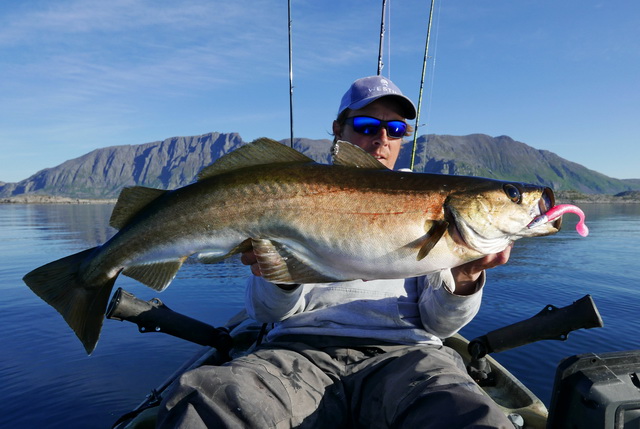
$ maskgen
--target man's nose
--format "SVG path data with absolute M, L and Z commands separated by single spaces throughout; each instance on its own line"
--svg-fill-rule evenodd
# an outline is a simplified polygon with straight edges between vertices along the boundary
M 387 128 L 383 126 L 381 126 L 374 138 L 373 143 L 385 146 L 389 145 L 389 142 L 391 139 L 388 134 Z

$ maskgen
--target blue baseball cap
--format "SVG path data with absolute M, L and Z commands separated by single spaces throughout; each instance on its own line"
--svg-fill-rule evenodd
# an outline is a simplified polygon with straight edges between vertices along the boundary
M 371 76 L 356 80 L 342 98 L 338 114 L 339 115 L 346 109 L 357 110 L 363 108 L 374 101 L 382 97 L 393 97 L 398 100 L 403 111 L 402 114 L 406 119 L 414 119 L 416 116 L 416 109 L 413 103 L 410 99 L 403 95 L 399 88 L 390 79 L 380 76 Z

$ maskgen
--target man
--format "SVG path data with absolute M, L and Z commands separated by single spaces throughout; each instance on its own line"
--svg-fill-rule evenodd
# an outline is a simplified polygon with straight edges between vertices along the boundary
M 249 314 L 259 322 L 274 324 L 264 343 L 250 354 L 221 367 L 203 367 L 184 375 L 177 389 L 163 404 L 158 424 L 174 427 L 341 428 L 432 427 L 436 428 L 485 427 L 514 427 L 496 406 L 467 375 L 459 355 L 442 345 L 442 339 L 454 334 L 472 319 L 479 309 L 484 281 L 484 270 L 507 262 L 510 249 L 447 271 L 411 279 L 356 281 L 325 284 L 276 285 L 262 279 L 253 252 L 242 254 L 242 262 L 251 266 L 252 274 L 247 288 L 246 303 Z M 344 95 L 332 130 L 336 139 L 349 141 L 365 150 L 390 169 L 395 167 L 403 136 L 412 133 L 405 120 L 416 118 L 415 106 L 389 79 L 376 76 L 357 80 Z

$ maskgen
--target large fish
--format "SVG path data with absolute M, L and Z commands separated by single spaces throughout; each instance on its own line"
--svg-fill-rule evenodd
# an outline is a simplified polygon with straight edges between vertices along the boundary
M 302 154 L 275 141 L 260 139 L 223 157 L 200 173 L 196 183 L 171 191 L 137 187 L 123 189 L 114 209 L 109 223 L 120 231 L 104 244 L 44 265 L 27 274 L 23 280 L 35 293 L 61 313 L 89 353 L 93 352 L 99 336 L 108 300 L 117 277 L 121 273 L 160 291 L 168 286 L 185 260 L 191 255 L 199 254 L 203 262 L 215 262 L 253 247 L 264 278 L 275 283 L 331 282 L 359 279 L 407 278 L 457 266 L 502 250 L 521 237 L 553 234 L 559 230 L 561 219 L 528 228 L 528 224 L 554 206 L 553 192 L 545 187 L 479 178 L 391 171 L 358 147 L 341 141 L 333 147 L 334 165 L 318 164 Z

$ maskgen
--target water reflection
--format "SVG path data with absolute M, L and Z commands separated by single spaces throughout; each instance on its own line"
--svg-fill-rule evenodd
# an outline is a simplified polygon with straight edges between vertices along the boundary
M 0 377 L 6 385 L 0 392 L 0 401 L 6 406 L 0 417 L 0 427 L 108 427 L 119 414 L 126 412 L 198 348 L 174 338 L 157 334 L 139 334 L 133 325 L 107 320 L 95 354 L 86 358 L 81 345 L 59 315 L 30 291 L 20 280 L 26 272 L 46 262 L 103 243 L 116 232 L 107 225 L 113 205 L 0 205 L 0 308 L 6 329 L 0 330 Z M 534 315 L 546 305 L 565 306 L 587 294 L 592 294 L 605 322 L 605 328 L 572 333 L 567 342 L 540 342 L 495 356 L 544 400 L 548 402 L 556 364 L 565 357 L 573 354 L 640 348 L 637 312 L 640 296 L 637 279 L 640 273 L 636 265 L 640 249 L 640 205 L 591 205 L 582 205 L 591 234 L 584 239 L 575 232 L 576 216 L 565 215 L 563 230 L 553 236 L 520 240 L 516 244 L 509 264 L 490 271 L 480 313 L 463 332 L 469 338 Z M 147 300 L 158 296 L 173 309 L 218 326 L 242 307 L 245 281 L 248 271 L 235 257 L 215 265 L 206 265 L 190 260 L 182 267 L 172 285 L 161 294 L 121 275 L 116 284 Z M 38 403 L 39 413 L 25 413 L 34 403 Z
M 109 219 L 113 208 L 113 204 L 60 204 L 38 205 L 34 204 L 14 207 L 24 211 L 25 227 L 42 232 L 41 239 L 46 240 L 78 240 L 90 247 L 100 244 L 108 240 L 117 231 L 108 225 Z
M 0 416 L 0 427 L 95 428 L 109 427 L 118 416 L 128 411 L 200 347 L 166 335 L 158 334 L 139 334 L 135 325 L 106 319 L 97 350 L 90 357 L 86 356 L 81 344 L 59 314 L 34 294 L 20 279 L 30 270 L 50 261 L 105 242 L 116 232 L 107 225 L 113 205 L 0 205 L 0 309 L 4 329 L 0 329 L 0 376 L 6 388 L 0 389 L 0 400 L 5 406 Z M 131 291 L 143 300 L 160 297 L 172 308 L 218 327 L 241 308 L 247 268 L 233 258 L 219 265 L 186 264 L 168 290 L 160 294 L 122 275 L 115 284 Z M 33 408 L 33 404 L 38 404 L 35 412 L 24 412 Z

